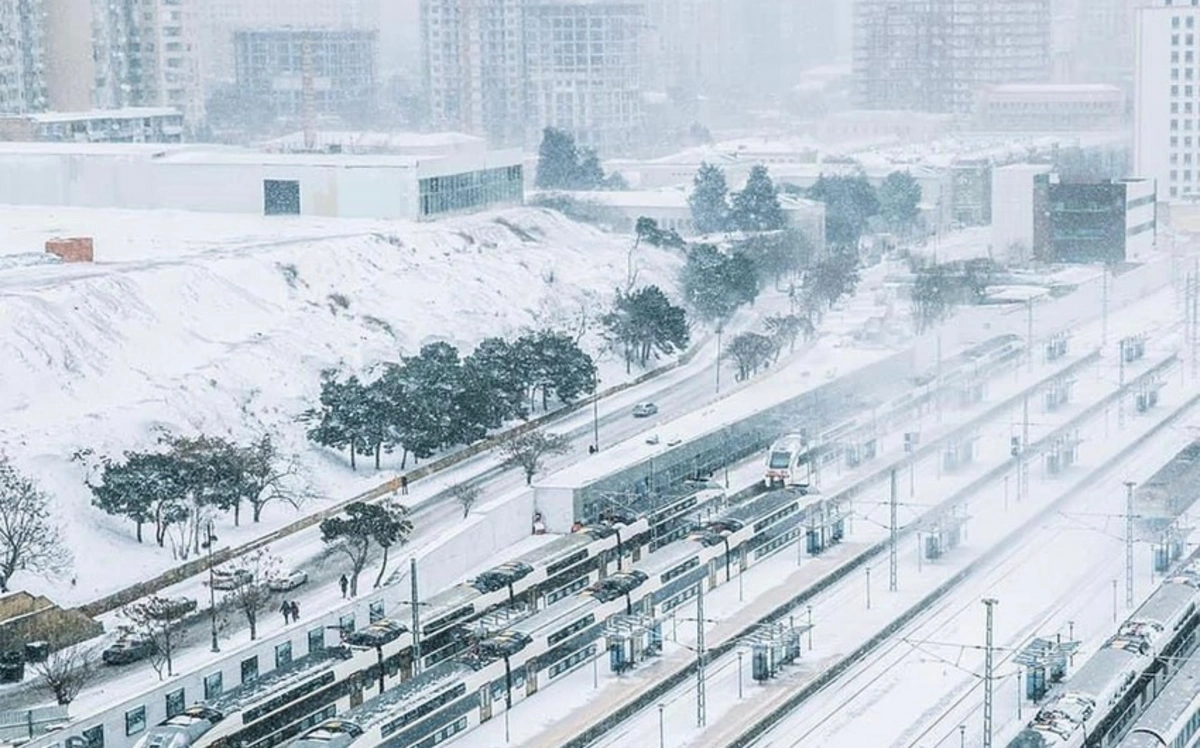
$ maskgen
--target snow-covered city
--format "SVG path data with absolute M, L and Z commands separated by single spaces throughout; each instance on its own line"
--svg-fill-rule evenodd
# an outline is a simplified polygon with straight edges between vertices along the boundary
M 1196 0 L 24 0 L 0 0 L 0 747 L 55 748 L 685 748 L 1200 748 L 1200 95 Z

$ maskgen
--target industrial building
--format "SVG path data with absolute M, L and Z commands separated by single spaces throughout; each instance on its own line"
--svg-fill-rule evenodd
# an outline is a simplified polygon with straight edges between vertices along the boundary
M 148 107 L 74 112 L 49 112 L 21 115 L 0 115 L 0 140 L 50 142 L 169 143 L 183 142 L 184 122 L 182 113 L 176 109 L 163 107 L 154 108 Z
M 187 210 L 209 212 L 361 218 L 426 220 L 498 206 L 517 205 L 524 201 L 520 151 L 490 151 L 483 149 L 437 156 L 389 155 L 356 155 L 329 153 L 265 153 L 249 149 L 138 144 L 88 144 L 0 143 L 0 166 L 7 178 L 0 183 L 0 204 Z
M 1102 84 L 1004 84 L 981 89 L 977 99 L 974 126 L 987 131 L 1040 132 L 1056 131 L 1075 132 L 1094 130 L 1115 130 L 1122 126 L 1125 109 L 1125 98 L 1121 89 L 1115 86 Z

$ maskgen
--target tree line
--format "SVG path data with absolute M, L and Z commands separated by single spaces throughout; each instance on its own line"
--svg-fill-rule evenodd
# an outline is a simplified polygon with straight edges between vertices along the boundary
M 368 382 L 355 373 L 344 377 L 332 369 L 323 372 L 319 405 L 303 413 L 300 420 L 308 424 L 307 437 L 315 444 L 348 452 L 352 468 L 357 468 L 356 456 L 372 456 L 377 470 L 383 453 L 402 452 L 402 470 L 410 457 L 425 460 L 444 448 L 473 443 L 514 418 L 526 418 L 540 405 L 546 411 L 551 400 L 567 404 L 595 391 L 597 379 L 594 361 L 569 334 L 544 329 L 509 340 L 498 337 L 483 339 L 465 359 L 452 344 L 441 342 L 424 345 L 418 354 L 383 365 L 381 374 Z
M 183 436 L 167 433 L 158 438 L 156 447 L 146 451 L 126 451 L 120 459 L 96 455 L 89 449 L 74 454 L 74 459 L 91 463 L 92 471 L 85 481 L 92 494 L 92 504 L 109 515 L 126 518 L 134 524 L 136 541 L 143 542 L 145 525 L 153 526 L 154 542 L 160 547 L 170 547 L 175 557 L 184 560 L 200 553 L 210 524 L 221 513 L 233 515 L 235 525 L 240 523 L 242 509 L 248 506 L 254 522 L 259 522 L 265 507 L 275 502 L 298 506 L 311 496 L 303 480 L 295 456 L 281 454 L 269 433 L 244 445 L 213 435 Z

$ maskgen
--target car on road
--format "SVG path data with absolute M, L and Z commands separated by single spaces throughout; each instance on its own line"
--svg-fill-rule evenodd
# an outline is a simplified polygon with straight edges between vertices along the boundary
M 308 581 L 307 573 L 301 570 L 293 569 L 274 577 L 268 583 L 269 589 L 274 592 L 285 592 L 290 591 L 304 584 Z
M 388 619 L 382 619 L 360 630 L 346 636 L 345 643 L 353 647 L 380 647 L 395 640 L 408 631 L 407 627 L 395 621 Z
M 253 574 L 249 571 L 245 569 L 236 569 L 231 571 L 218 569 L 213 572 L 211 585 L 214 590 L 228 591 L 235 590 L 253 581 Z
M 640 402 L 635 405 L 632 412 L 633 417 L 638 418 L 650 417 L 658 413 L 658 408 L 656 404 L 652 402 Z
M 102 652 L 102 661 L 107 665 L 123 665 L 133 663 L 149 657 L 153 653 L 154 643 L 148 638 L 126 630 L 116 641 Z

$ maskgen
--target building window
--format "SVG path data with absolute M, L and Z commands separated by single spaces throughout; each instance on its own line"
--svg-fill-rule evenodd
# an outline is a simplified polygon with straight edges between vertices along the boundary
M 86 748 L 104 748 L 105 744 L 104 733 L 104 729 L 103 725 L 97 725 L 82 731 L 81 735 L 85 741 Z
M 339 618 L 339 627 L 343 635 L 349 634 L 355 632 L 355 619 L 353 615 L 346 615 Z
M 324 650 L 324 628 L 311 629 L 308 633 L 308 653 L 320 652 Z
M 384 618 L 385 616 L 385 611 L 384 602 L 381 600 L 371 601 L 369 605 L 369 623 L 374 623 Z
M 299 182 L 294 180 L 264 180 L 263 184 L 264 198 L 264 215 L 300 215 L 301 209 Z
M 167 694 L 165 698 L 166 716 L 168 718 L 176 716 L 184 711 L 186 707 L 185 690 L 181 688 Z
M 127 736 L 137 735 L 146 729 L 146 710 L 144 705 L 127 711 L 125 714 L 125 731 Z
M 246 684 L 255 680 L 258 676 L 258 660 L 257 656 L 253 656 L 242 661 L 240 666 L 241 674 L 241 683 Z
M 280 644 L 275 647 L 275 665 L 276 669 L 285 667 L 292 662 L 292 643 L 288 641 Z
M 221 695 L 223 691 L 223 679 L 221 671 L 205 677 L 204 682 L 204 698 L 207 700 L 215 699 Z

